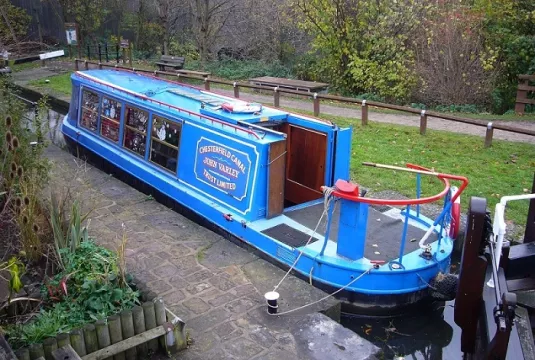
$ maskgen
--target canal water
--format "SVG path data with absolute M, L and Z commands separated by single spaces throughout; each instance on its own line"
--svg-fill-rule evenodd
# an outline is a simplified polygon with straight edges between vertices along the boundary
M 453 321 L 454 302 L 450 301 L 442 304 L 434 311 L 429 310 L 424 313 L 414 314 L 391 318 L 370 318 L 345 315 L 342 319 L 342 325 L 352 330 L 361 336 L 383 349 L 384 353 L 384 359 L 395 359 L 400 360 L 404 359 L 419 360 L 446 360 L 463 359 L 463 354 L 460 349 L 460 340 L 461 332 L 459 327 Z
M 460 349 L 460 340 L 461 332 L 459 327 L 453 321 L 454 301 L 439 304 L 434 310 L 428 309 L 422 313 L 412 314 L 390 318 L 377 318 L 356 316 L 347 314 L 342 317 L 342 325 L 382 348 L 384 352 L 384 359 L 409 360 L 449 360 L 462 359 L 463 355 Z M 65 109 L 55 108 L 48 111 L 48 118 L 50 131 L 48 136 L 51 142 L 62 147 L 66 144 L 61 133 L 61 123 L 65 113 Z M 34 117 L 33 110 L 30 109 L 27 114 L 28 119 Z M 458 265 L 459 256 L 452 258 L 452 263 Z

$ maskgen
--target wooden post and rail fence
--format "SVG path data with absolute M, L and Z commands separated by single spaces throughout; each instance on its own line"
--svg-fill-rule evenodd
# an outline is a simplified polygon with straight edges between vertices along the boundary
M 167 310 L 161 298 L 157 298 L 153 301 L 149 301 L 131 309 L 73 330 L 68 333 L 62 333 L 56 336 L 45 339 L 43 343 L 33 344 L 26 348 L 19 349 L 15 353 L 18 360 L 67 360 L 89 360 L 112 359 L 121 360 L 143 358 L 155 353 L 160 349 L 164 349 L 166 353 L 175 353 L 186 348 L 187 342 L 184 330 L 184 322 Z
M 525 113 L 525 108 L 527 104 L 535 106 L 535 97 L 529 97 L 529 94 L 535 95 L 535 86 L 530 86 L 530 82 L 535 82 L 535 75 L 519 75 L 519 82 L 517 92 L 515 108 L 515 113 L 522 115 Z
M 524 135 L 535 136 L 535 131 L 507 125 L 467 118 L 431 111 L 417 109 L 404 106 L 389 104 L 378 102 L 325 94 L 314 93 L 278 87 L 271 87 L 240 82 L 234 82 L 191 75 L 155 70 L 154 71 L 141 69 L 131 68 L 99 62 L 75 59 L 75 70 L 80 70 L 81 63 L 87 71 L 90 67 L 107 68 L 113 68 L 148 74 L 157 77 L 161 76 L 173 78 L 179 81 L 182 79 L 197 80 L 203 83 L 205 90 L 211 90 L 211 84 L 225 85 L 232 87 L 235 99 L 240 97 L 240 88 L 244 88 L 265 91 L 271 91 L 273 94 L 273 103 L 274 107 L 280 107 L 280 93 L 297 95 L 303 97 L 312 98 L 313 102 L 313 112 L 316 117 L 320 114 L 320 104 L 321 100 L 326 100 L 349 104 L 361 105 L 361 124 L 364 126 L 368 124 L 369 117 L 368 112 L 369 107 L 373 107 L 398 111 L 416 115 L 420 117 L 420 134 L 425 136 L 427 129 L 428 118 L 431 117 L 455 122 L 468 124 L 485 128 L 485 147 L 491 147 L 495 129 Z

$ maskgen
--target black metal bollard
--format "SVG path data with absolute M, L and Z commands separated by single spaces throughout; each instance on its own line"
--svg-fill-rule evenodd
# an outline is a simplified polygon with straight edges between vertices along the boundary
M 267 301 L 268 309 L 268 314 L 276 314 L 278 310 L 278 306 L 277 301 L 279 297 L 279 293 L 278 293 L 274 291 L 270 291 L 265 294 L 265 297 Z
M 102 44 L 98 43 L 98 53 L 99 63 L 103 62 L 102 61 L 102 52 L 101 45 Z

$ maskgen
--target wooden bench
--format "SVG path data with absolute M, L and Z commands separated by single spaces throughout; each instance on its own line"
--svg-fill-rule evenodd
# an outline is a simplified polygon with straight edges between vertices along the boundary
M 171 67 L 175 70 L 179 70 L 183 68 L 185 62 L 185 58 L 183 57 L 179 57 L 167 55 L 162 55 L 160 61 L 156 63 L 160 71 L 165 71 L 166 66 L 167 67 Z
M 315 93 L 327 93 L 329 84 L 309 81 L 297 80 L 265 76 L 266 77 L 261 77 L 249 79 L 249 83 L 256 85 L 265 86 L 276 87 L 308 92 Z

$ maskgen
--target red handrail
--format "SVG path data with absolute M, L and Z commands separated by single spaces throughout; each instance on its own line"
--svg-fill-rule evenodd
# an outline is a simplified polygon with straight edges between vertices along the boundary
M 88 76 L 78 71 L 79 72 L 74 73 L 78 76 L 94 82 L 101 85 L 109 87 L 118 91 L 121 91 L 128 94 L 142 99 L 147 100 L 162 106 L 162 105 L 178 111 L 183 112 L 192 116 L 197 116 L 202 119 L 221 124 L 223 126 L 227 126 L 233 128 L 237 131 L 241 131 L 254 136 L 258 139 L 261 138 L 253 131 L 239 127 L 230 123 L 225 122 L 202 114 L 197 113 L 181 108 L 180 107 L 156 100 L 144 95 L 125 89 L 120 88 L 106 83 L 97 79 Z
M 445 187 L 441 192 L 435 195 L 427 197 L 414 199 L 394 200 L 396 199 L 382 199 L 361 197 L 358 192 L 358 187 L 354 186 L 354 191 L 342 191 L 335 186 L 334 195 L 340 198 L 352 201 L 376 205 L 392 205 L 396 206 L 417 205 L 434 202 L 445 196 L 450 188 L 449 180 L 457 180 L 463 182 L 450 201 L 453 203 L 460 195 L 468 185 L 468 179 L 465 177 L 454 175 L 435 172 L 431 170 L 421 166 L 413 164 L 406 164 L 407 168 L 403 168 L 369 163 L 363 163 L 366 165 L 385 168 L 389 168 L 435 176 L 444 183 Z M 342 181 L 341 186 L 349 183 L 342 180 L 338 180 L 337 183 Z

